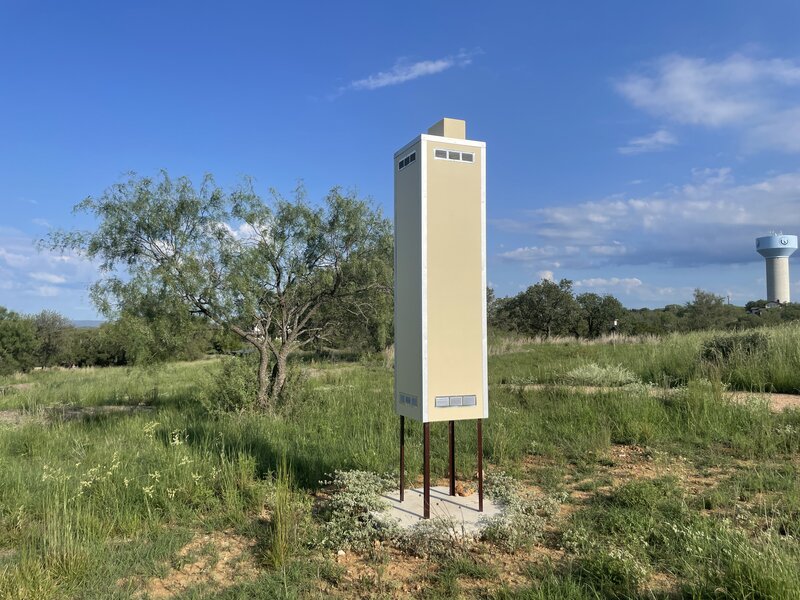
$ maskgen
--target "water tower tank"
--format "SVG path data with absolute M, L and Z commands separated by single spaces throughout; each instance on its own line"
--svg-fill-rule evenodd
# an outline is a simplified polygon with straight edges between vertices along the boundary
M 771 302 L 784 303 L 790 302 L 790 287 L 791 283 L 789 273 L 789 256 L 798 249 L 798 238 L 794 235 L 770 234 L 772 235 L 756 238 L 756 249 L 766 260 L 767 296 L 767 300 Z

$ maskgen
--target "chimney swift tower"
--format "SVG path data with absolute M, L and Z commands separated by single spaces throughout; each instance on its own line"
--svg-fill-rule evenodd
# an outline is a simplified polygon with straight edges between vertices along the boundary
M 447 118 L 433 125 L 426 133 L 418 136 L 394 154 L 395 226 L 395 410 L 400 417 L 401 501 L 404 487 L 404 421 L 407 417 L 423 422 L 424 482 L 424 512 L 428 519 L 430 502 L 429 443 L 430 422 L 449 422 L 449 445 L 450 494 L 455 495 L 454 433 L 457 420 L 477 420 L 479 505 L 482 511 L 482 420 L 488 417 L 486 300 L 485 184 L 486 166 L 486 143 L 466 139 L 466 122 Z
M 756 238 L 756 249 L 766 260 L 767 298 L 769 302 L 785 303 L 790 302 L 790 291 L 789 258 L 798 248 L 798 238 L 794 235 L 774 234 L 767 236 Z

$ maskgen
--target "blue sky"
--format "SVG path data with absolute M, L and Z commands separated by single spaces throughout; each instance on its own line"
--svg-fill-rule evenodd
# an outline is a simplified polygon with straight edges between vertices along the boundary
M 763 266 L 752 239 L 773 229 L 800 233 L 800 3 L 711 2 L 435 3 L 51 2 L 0 0 L 0 304 L 25 313 L 52 308 L 79 320 L 96 316 L 85 289 L 97 276 L 94 266 L 75 256 L 36 252 L 33 242 L 54 227 L 69 228 L 92 225 L 71 215 L 71 206 L 88 195 L 96 195 L 129 171 L 153 175 L 159 168 L 198 179 L 209 171 L 227 188 L 245 174 L 253 176 L 262 192 L 273 186 L 288 193 L 301 178 L 314 199 L 334 185 L 353 187 L 392 214 L 392 152 L 443 116 L 467 119 L 469 137 L 488 142 L 489 280 L 500 295 L 513 294 L 543 277 L 573 278 L 579 291 L 613 292 L 628 306 L 656 306 L 689 300 L 695 286 L 730 296 L 734 304 L 765 296 Z

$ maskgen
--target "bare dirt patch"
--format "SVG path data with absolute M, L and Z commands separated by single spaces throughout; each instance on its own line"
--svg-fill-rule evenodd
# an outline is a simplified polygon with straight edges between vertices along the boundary
M 105 405 L 101 406 L 88 406 L 86 407 L 76 406 L 52 408 L 47 410 L 47 415 L 50 420 L 61 420 L 65 421 L 82 419 L 108 415 L 146 413 L 154 411 L 155 407 L 147 405 Z
M 745 403 L 754 399 L 760 401 L 766 401 L 773 412 L 781 412 L 787 409 L 800 409 L 800 395 L 780 393 L 759 393 L 735 391 L 736 392 L 727 392 L 726 395 L 735 402 L 741 403 Z
M 729 391 L 724 393 L 725 397 L 734 402 L 745 403 L 753 400 L 766 402 L 772 412 L 781 412 L 787 409 L 800 409 L 800 394 L 795 394 L 760 392 Z M 566 388 L 584 394 L 607 393 L 625 389 L 620 387 L 585 386 L 557 384 L 528 384 L 520 386 L 509 384 L 518 389 L 529 390 L 542 390 L 556 388 Z M 676 389 L 654 387 L 649 389 L 652 396 L 662 396 L 674 393 Z
M 340 375 L 350 371 L 354 371 L 357 367 L 353 365 L 342 365 L 340 366 L 335 366 L 323 368 L 313 367 L 307 367 L 303 369 L 304 374 L 313 379 L 317 379 L 322 377 Z
M 2 386 L 0 386 L 0 396 L 16 392 L 29 390 L 35 386 L 35 383 L 19 383 L 17 384 L 13 384 Z
M 366 555 L 349 552 L 341 556 L 336 554 L 336 562 L 345 570 L 340 582 L 330 587 L 321 581 L 322 592 L 328 594 L 342 594 L 346 597 L 369 597 L 373 594 L 379 597 L 406 598 L 427 586 L 424 579 L 431 571 L 431 563 L 423 559 L 411 556 L 390 547 L 376 545 L 374 551 Z
M 26 412 L 18 410 L 2 410 L 0 413 L 0 425 L 20 426 L 32 422 L 41 421 L 41 419 L 36 416 Z
M 20 426 L 31 423 L 45 424 L 49 422 L 80 420 L 86 418 L 91 418 L 108 415 L 116 415 L 146 413 L 154 411 L 155 407 L 144 405 L 107 405 L 103 406 L 83 407 L 76 406 L 43 408 L 35 412 L 18 409 L 4 410 L 0 411 L 0 425 Z
M 177 553 L 165 576 L 132 581 L 137 589 L 134 598 L 167 599 L 183 593 L 189 589 L 202 586 L 216 590 L 221 590 L 238 583 L 256 578 L 258 571 L 251 552 L 257 541 L 239 535 L 228 530 L 224 531 L 197 535 Z
M 397 599 L 413 597 L 425 598 L 431 591 L 432 579 L 441 567 L 435 560 L 413 557 L 391 547 L 377 546 L 372 552 L 365 554 L 348 553 L 343 556 L 335 556 L 337 562 L 345 571 L 336 585 L 320 584 L 320 591 L 324 594 L 337 594 L 349 598 L 390 598 Z M 482 543 L 476 543 L 465 556 L 487 565 L 495 571 L 495 575 L 488 579 L 473 579 L 467 576 L 459 576 L 458 583 L 463 593 L 470 597 L 486 597 L 504 585 L 514 588 L 530 583 L 527 571 L 532 564 L 556 564 L 562 561 L 564 556 L 563 550 L 539 544 L 528 551 L 509 554 Z

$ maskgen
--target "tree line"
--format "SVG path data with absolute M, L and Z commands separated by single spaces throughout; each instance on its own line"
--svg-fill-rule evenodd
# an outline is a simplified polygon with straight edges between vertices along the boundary
M 497 330 L 547 338 L 554 336 L 571 336 L 581 338 L 595 338 L 613 333 L 629 335 L 656 335 L 712 329 L 750 329 L 800 319 L 800 305 L 792 304 L 763 310 L 767 303 L 762 300 L 748 302 L 744 307 L 727 304 L 724 297 L 699 289 L 694 291 L 692 300 L 684 304 L 671 304 L 661 308 L 628 309 L 613 295 L 588 292 L 576 294 L 571 280 L 563 279 L 558 282 L 543 280 L 514 296 L 496 299 L 492 290 L 488 290 L 488 317 L 490 325 Z
M 169 322 L 166 315 L 156 318 L 126 314 L 112 322 L 104 323 L 97 327 L 77 327 L 66 317 L 54 311 L 46 310 L 34 315 L 25 315 L 0 307 L 0 375 L 29 371 L 36 368 L 67 367 L 119 366 L 150 363 L 168 360 L 193 360 L 214 352 L 233 352 L 236 348 L 234 342 L 226 337 L 222 330 L 210 328 L 201 322 L 186 323 L 186 319 Z

